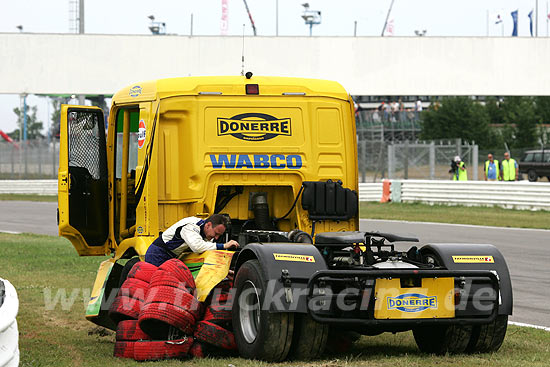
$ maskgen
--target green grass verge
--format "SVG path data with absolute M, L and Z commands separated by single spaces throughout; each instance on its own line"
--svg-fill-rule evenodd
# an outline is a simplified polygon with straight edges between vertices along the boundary
M 71 366 L 181 366 L 182 362 L 177 360 L 143 363 L 113 358 L 114 336 L 112 332 L 104 333 L 84 318 L 85 305 L 99 264 L 106 257 L 78 257 L 70 243 L 62 238 L 39 235 L 14 235 L 0 233 L 0 277 L 10 280 L 18 292 L 20 304 L 18 319 L 20 335 L 21 366 L 54 366 L 58 367 Z M 550 333 L 539 330 L 510 326 L 504 344 L 498 353 L 490 354 L 446 356 L 433 356 L 422 354 L 418 351 L 410 332 L 361 338 L 350 353 L 343 355 L 328 355 L 323 360 L 305 363 L 289 362 L 274 364 L 245 360 L 237 357 L 188 361 L 186 365 L 201 366 L 280 366 L 321 366 L 325 367 L 350 366 L 424 366 L 428 365 L 455 366 L 546 366 L 550 357 Z M 74 304 L 64 307 L 60 298 L 53 308 L 50 301 L 63 291 L 68 299 L 74 294 Z
M 57 195 L 47 195 L 27 194 L 0 194 L 0 201 L 4 200 L 5 201 L 30 201 L 51 202 L 57 202 L 58 200 Z
M 507 227 L 550 229 L 550 211 L 535 211 L 506 209 L 495 207 L 477 207 L 432 205 L 417 203 L 382 203 L 360 202 L 360 217 L 364 219 L 379 219 L 413 221 L 428 222 L 453 223 Z

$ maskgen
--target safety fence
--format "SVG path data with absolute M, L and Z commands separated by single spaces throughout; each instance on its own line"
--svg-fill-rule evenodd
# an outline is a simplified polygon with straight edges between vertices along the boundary
M 27 194 L 50 195 L 57 195 L 58 190 L 58 186 L 57 180 L 0 180 L 0 194 Z
M 464 182 L 458 181 L 436 180 L 389 180 L 390 198 L 391 202 L 403 202 L 407 203 L 418 202 L 432 204 L 478 206 L 497 206 L 505 208 L 540 210 L 550 210 L 550 183 L 520 181 L 512 182 L 468 181 Z M 380 201 L 383 195 L 382 184 L 378 190 L 378 193 L 374 192 L 373 184 L 366 184 L 360 183 L 359 188 L 360 201 Z M 363 196 L 362 192 L 369 192 L 368 195 Z
M 55 140 L 51 141 L 47 139 L 36 139 L 12 144 L 0 141 L 0 179 L 49 179 L 57 177 L 59 150 L 59 142 Z

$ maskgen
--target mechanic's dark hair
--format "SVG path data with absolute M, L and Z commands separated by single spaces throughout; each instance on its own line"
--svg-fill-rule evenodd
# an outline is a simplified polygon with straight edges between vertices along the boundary
M 228 228 L 229 223 L 229 219 L 225 216 L 220 214 L 213 214 L 205 220 L 205 224 L 208 223 L 212 223 L 212 227 L 216 227 L 221 224 L 225 226 L 224 227 Z

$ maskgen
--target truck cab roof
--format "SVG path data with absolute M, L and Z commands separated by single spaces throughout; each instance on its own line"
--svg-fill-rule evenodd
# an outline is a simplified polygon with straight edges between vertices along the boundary
M 245 84 L 257 84 L 259 88 L 259 95 L 268 96 L 297 95 L 330 97 L 348 101 L 349 95 L 339 83 L 332 81 L 315 79 L 284 77 L 253 76 L 249 79 L 243 76 L 226 76 L 218 77 L 208 76 L 206 77 L 184 77 L 161 79 L 136 83 L 123 88 L 113 96 L 114 103 L 119 103 L 145 101 L 174 96 L 191 95 L 246 95 Z

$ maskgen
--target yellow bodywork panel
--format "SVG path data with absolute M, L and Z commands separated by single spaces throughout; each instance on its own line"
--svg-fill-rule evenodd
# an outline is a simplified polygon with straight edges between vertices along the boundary
M 402 287 L 400 279 L 392 278 L 394 279 L 377 279 L 375 287 L 375 306 L 374 317 L 377 319 L 407 319 L 430 318 L 453 318 L 455 315 L 454 292 L 454 278 L 423 278 L 421 287 Z
M 194 272 L 197 295 L 198 300 L 203 302 L 214 287 L 228 275 L 228 273 L 232 257 L 235 252 L 222 250 L 215 250 L 213 251 L 208 251 L 199 254 L 195 253 L 186 254 L 182 259 L 185 264 L 192 270 L 195 267 L 199 268 L 198 273 Z
M 93 286 L 89 302 L 86 311 L 86 319 L 93 319 L 99 315 L 101 305 L 105 290 L 105 286 L 115 262 L 113 258 L 106 260 L 101 263 L 97 273 L 96 279 Z

